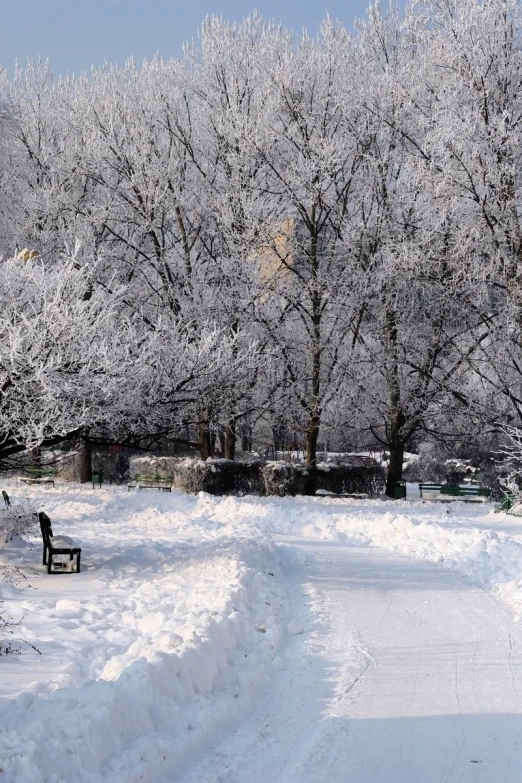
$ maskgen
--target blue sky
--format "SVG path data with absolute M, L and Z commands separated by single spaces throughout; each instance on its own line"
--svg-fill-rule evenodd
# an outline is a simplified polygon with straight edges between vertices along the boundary
M 184 40 L 195 37 L 201 20 L 208 14 L 220 14 L 230 20 L 239 20 L 257 8 L 263 16 L 280 21 L 297 30 L 305 27 L 314 32 L 327 11 L 351 28 L 354 18 L 366 15 L 367 0 L 256 0 L 165 0 L 0 0 L 0 65 L 11 70 L 16 58 L 23 62 L 29 57 L 50 58 L 55 73 L 79 72 L 104 61 L 122 62 L 131 54 L 139 62 L 154 55 L 157 50 L 163 57 L 180 56 Z

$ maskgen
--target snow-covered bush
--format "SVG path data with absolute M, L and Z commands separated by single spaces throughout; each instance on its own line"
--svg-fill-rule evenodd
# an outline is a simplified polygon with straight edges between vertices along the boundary
M 12 654 L 19 654 L 23 646 L 28 646 L 39 654 L 41 654 L 37 647 L 26 640 L 15 636 L 15 629 L 21 625 L 21 621 L 15 622 L 5 609 L 2 608 L 3 595 L 0 589 L 0 656 Z M 8 584 L 16 586 L 22 582 L 28 579 L 17 566 L 12 566 L 2 565 L 0 568 L 0 584 Z
M 502 490 L 506 491 L 513 495 L 518 502 L 522 504 L 522 429 L 515 427 L 504 427 L 503 432 L 505 439 L 503 445 L 499 447 L 497 454 L 497 458 L 504 476 L 500 482 Z
M 280 461 L 267 463 L 259 461 L 244 462 L 221 459 L 196 460 L 187 458 L 161 457 L 140 457 L 131 460 L 130 475 L 172 476 L 174 485 L 178 489 L 193 494 L 203 491 L 213 495 L 273 495 L 278 496 L 310 494 L 312 487 L 337 494 L 348 493 L 363 493 L 376 496 L 385 490 L 384 472 L 381 466 L 354 459 L 351 464 L 337 465 L 321 463 L 314 474 L 305 464 L 291 463 Z
M 195 494 L 202 491 L 215 495 L 235 495 L 240 496 L 249 494 L 260 495 L 265 494 L 263 478 L 263 462 L 243 462 L 220 459 L 196 460 L 164 457 L 148 461 L 138 459 L 133 462 L 133 466 L 148 466 L 143 470 L 135 470 L 146 474 L 171 475 L 174 479 L 174 486 L 188 493 Z
M 279 496 L 292 495 L 305 495 L 308 481 L 308 470 L 304 465 L 285 463 L 287 462 L 268 462 L 263 469 L 263 479 L 266 494 Z
M 344 464 L 335 465 L 320 463 L 317 467 L 317 490 L 324 490 L 338 494 L 359 494 L 378 495 L 384 492 L 386 482 L 383 468 L 376 463 L 372 465 L 361 460 L 359 464 L 355 458 L 351 464 Z
M 9 505 L 8 507 L 0 509 L 0 539 L 6 543 L 17 537 L 21 537 L 35 532 L 37 527 L 38 521 L 37 510 L 30 501 L 24 500 L 18 503 Z

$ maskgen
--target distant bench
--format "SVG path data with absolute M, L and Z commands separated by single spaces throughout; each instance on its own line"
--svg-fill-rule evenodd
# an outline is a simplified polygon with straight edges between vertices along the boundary
M 159 490 L 171 492 L 172 486 L 174 480 L 172 476 L 147 475 L 143 474 L 137 474 L 134 480 L 128 484 L 128 491 L 135 488 L 142 489 L 159 489 Z
M 76 573 L 80 573 L 80 567 L 81 549 L 72 539 L 67 536 L 54 536 L 51 525 L 51 520 L 43 511 L 38 514 L 43 541 L 43 565 L 47 565 L 47 570 L 48 574 L 59 573 L 69 573 L 71 572 L 63 568 L 63 563 L 54 563 L 55 570 L 53 570 L 53 557 L 56 555 L 69 555 L 69 562 L 76 556 Z
M 425 492 L 432 494 L 437 493 L 438 497 L 436 499 L 446 502 L 457 499 L 467 502 L 484 502 L 490 498 L 492 493 L 491 489 L 485 487 L 475 486 L 465 486 L 449 485 L 441 483 L 419 483 L 420 497 L 422 498 Z
M 36 468 L 25 468 L 25 475 L 20 477 L 20 481 L 27 484 L 43 484 L 52 483 L 53 487 L 55 487 L 56 469 L 51 467 L 43 467 L 39 468 L 35 467 Z
M 521 505 L 517 495 L 513 492 L 504 489 L 502 491 L 504 496 L 500 502 L 495 506 L 494 511 L 495 513 L 504 512 L 512 516 L 521 517 L 522 513 Z

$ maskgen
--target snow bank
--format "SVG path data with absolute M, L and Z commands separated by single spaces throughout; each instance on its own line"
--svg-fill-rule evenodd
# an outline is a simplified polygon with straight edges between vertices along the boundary
M 447 566 L 461 572 L 475 581 L 492 589 L 503 599 L 510 603 L 518 616 L 522 615 L 522 542 L 492 530 L 470 529 L 454 530 L 430 521 L 415 520 L 406 515 L 388 512 L 366 524 L 363 531 L 358 521 L 347 518 L 340 519 L 330 534 L 339 540 L 349 540 L 356 536 L 366 536 L 367 543 L 389 551 L 411 556 L 417 559 Z
M 56 487 L 53 491 L 35 487 L 26 490 L 38 507 L 47 510 L 56 532 L 71 535 L 81 543 L 85 571 L 79 576 L 48 577 L 39 564 L 40 546 L 1 549 L 0 562 L 22 563 L 35 590 L 23 590 L 17 585 L 3 585 L 4 610 L 21 622 L 20 635 L 40 648 L 43 653 L 1 659 L 0 704 L 0 758 L 4 783 L 91 783 L 104 780 L 119 783 L 160 779 L 164 770 L 172 771 L 213 732 L 246 706 L 269 679 L 285 669 L 285 652 L 281 644 L 306 631 L 301 618 L 287 616 L 283 580 L 273 534 L 299 535 L 357 546 L 372 546 L 453 568 L 496 591 L 522 616 L 522 538 L 504 532 L 518 521 L 491 513 L 491 505 L 476 507 L 458 502 L 450 504 L 345 500 L 333 498 L 196 497 L 147 491 L 132 493 L 116 488 L 93 490 Z M 17 488 L 6 485 L 15 502 Z
M 206 499 L 164 498 L 157 493 L 119 494 L 105 492 L 49 495 L 44 500 L 57 531 L 74 534 L 81 543 L 85 574 L 57 579 L 36 573 L 30 595 L 11 586 L 4 591 L 8 610 L 15 616 L 25 613 L 21 633 L 44 653 L 30 661 L 32 682 L 22 682 L 18 693 L 0 701 L 0 758 L 4 783 L 71 783 L 107 780 L 116 783 L 158 778 L 163 767 L 172 769 L 194 745 L 242 708 L 277 664 L 280 641 L 287 631 L 277 553 L 269 538 L 247 522 L 217 524 L 205 518 Z M 26 655 L 4 668 L 4 674 L 21 677 L 27 666 Z M 34 564 L 40 555 L 30 551 L 23 556 Z
M 492 529 L 501 522 L 505 515 L 491 515 L 491 503 L 481 508 L 460 502 L 449 505 L 372 501 L 361 502 L 326 498 L 316 499 L 283 499 L 278 503 L 268 500 L 227 498 L 214 508 L 214 518 L 248 516 L 266 529 L 275 532 L 331 540 L 355 546 L 372 546 L 457 570 L 491 590 L 511 605 L 518 617 L 522 617 L 522 540 Z M 490 514 L 491 529 L 483 529 Z

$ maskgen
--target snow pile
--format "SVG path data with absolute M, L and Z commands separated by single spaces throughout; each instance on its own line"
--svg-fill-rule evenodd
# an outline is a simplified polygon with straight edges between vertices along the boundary
M 472 529 L 449 529 L 432 521 L 415 520 L 409 515 L 388 513 L 367 522 L 362 530 L 359 520 L 353 520 L 347 515 L 339 519 L 334 530 L 330 529 L 330 535 L 340 540 L 353 540 L 353 536 L 366 536 L 367 543 L 388 551 L 412 556 L 416 559 L 444 565 L 459 571 L 475 581 L 487 586 L 512 605 L 517 615 L 522 615 L 522 542 L 492 530 Z
M 5 604 L 16 619 L 24 615 L 20 633 L 31 642 L 36 641 L 43 654 L 30 662 L 22 655 L 3 672 L 10 678 L 20 677 L 18 693 L 0 701 L 0 753 L 3 781 L 10 783 L 49 780 L 69 783 L 106 780 L 120 783 L 156 778 L 164 767 L 173 768 L 193 746 L 242 707 L 279 662 L 278 649 L 286 627 L 277 554 L 269 539 L 248 523 L 217 525 L 205 518 L 206 500 L 146 493 L 134 495 L 90 491 L 77 496 L 50 494 L 44 500 L 56 531 L 73 534 L 81 543 L 85 574 L 57 578 L 35 574 L 32 583 L 38 590 L 28 593 L 11 586 L 4 592 Z M 37 563 L 40 550 L 5 551 L 2 555 Z M 32 682 L 22 681 L 30 666 Z
M 522 541 L 504 533 L 478 526 L 478 519 L 487 520 L 491 510 L 491 503 L 479 509 L 474 505 L 455 501 L 450 507 L 432 503 L 428 504 L 392 503 L 393 508 L 401 509 L 399 513 L 383 510 L 390 507 L 391 501 L 354 501 L 330 498 L 312 499 L 283 499 L 277 503 L 268 499 L 242 499 L 228 498 L 215 506 L 214 513 L 216 519 L 248 516 L 269 531 L 335 541 L 354 546 L 375 546 L 384 550 L 455 569 L 497 593 L 500 597 L 510 603 L 518 616 L 522 616 Z M 492 525 L 501 523 L 503 515 L 493 515 Z
M 0 753 L 3 780 L 7 783 L 93 783 L 104 780 L 119 783 L 160 779 L 164 771 L 173 771 L 199 746 L 254 699 L 272 678 L 288 676 L 289 652 L 303 634 L 308 639 L 309 619 L 287 609 L 280 558 L 284 556 L 286 581 L 297 596 L 303 587 L 295 577 L 291 546 L 275 547 L 272 536 L 284 534 L 337 542 L 349 546 L 371 546 L 452 568 L 493 589 L 522 615 L 522 539 L 505 532 L 518 521 L 491 513 L 491 505 L 393 502 L 331 498 L 191 497 L 176 493 L 134 492 L 113 488 L 97 490 L 59 487 L 52 491 L 34 487 L 27 490 L 36 506 L 48 512 L 56 534 L 72 535 L 82 545 L 83 574 L 54 578 L 39 564 L 40 546 L 9 545 L 0 550 L 0 564 L 21 563 L 35 591 L 11 584 L 3 586 L 3 607 L 20 625 L 20 636 L 42 651 L 1 660 Z M 349 647 L 350 638 L 342 638 L 343 651 Z M 17 503 L 15 487 L 7 487 Z

